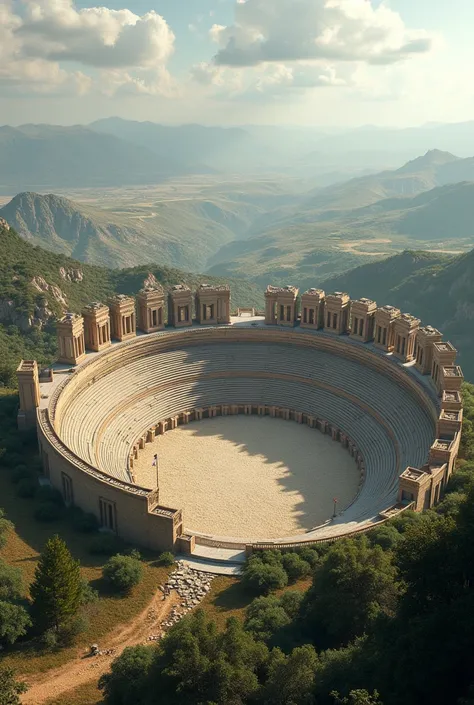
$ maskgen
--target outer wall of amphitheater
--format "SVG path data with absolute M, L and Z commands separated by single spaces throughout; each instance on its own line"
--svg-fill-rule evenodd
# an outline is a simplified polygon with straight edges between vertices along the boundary
M 58 330 L 69 339 L 67 361 L 71 365 L 77 351 L 77 368 L 38 371 L 35 361 L 22 361 L 18 370 L 20 393 L 19 425 L 25 428 L 32 424 L 35 417 L 45 476 L 61 491 L 67 505 L 75 505 L 97 516 L 103 528 L 117 533 L 129 542 L 156 550 L 172 550 L 192 553 L 196 542 L 206 543 L 203 539 L 186 533 L 182 510 L 159 505 L 159 490 L 140 487 L 134 483 L 133 464 L 144 444 L 168 429 L 208 415 L 231 415 L 237 413 L 255 413 L 291 419 L 329 433 L 349 449 L 364 476 L 364 459 L 345 432 L 299 409 L 262 404 L 248 408 L 219 404 L 206 408 L 180 409 L 166 418 L 157 419 L 153 427 L 141 429 L 142 435 L 134 440 L 128 459 L 129 482 L 118 479 L 75 453 L 61 438 L 61 425 L 67 413 L 69 400 L 114 370 L 120 370 L 131 359 L 140 359 L 179 347 L 188 349 L 201 344 L 223 346 L 227 343 L 280 344 L 324 352 L 356 362 L 374 370 L 408 392 L 433 422 L 433 438 L 424 466 L 399 468 L 398 493 L 392 505 L 381 508 L 372 520 L 346 530 L 342 522 L 332 536 L 312 531 L 299 537 L 298 543 L 322 541 L 366 530 L 408 508 L 420 510 L 436 504 L 453 469 L 459 446 L 462 418 L 461 386 L 462 372 L 455 364 L 455 351 L 449 343 L 441 343 L 441 333 L 430 328 L 419 329 L 419 321 L 390 307 L 379 308 L 366 298 L 352 303 L 347 294 L 337 293 L 328 297 L 320 290 L 311 290 L 303 295 L 300 308 L 297 288 L 268 287 L 264 320 L 249 325 L 195 326 L 178 331 L 157 332 L 135 338 L 135 317 L 132 312 L 127 335 L 130 339 L 84 358 L 82 325 L 77 316 L 66 316 Z M 229 311 L 228 288 L 206 287 L 200 299 L 215 297 L 215 308 L 224 310 Z M 397 445 L 392 431 L 376 411 L 359 402 L 359 407 L 385 429 L 384 433 Z M 268 543 L 262 541 L 245 546 L 248 550 L 289 545 L 288 539 Z M 183 314 L 174 312 L 169 319 L 171 325 L 193 324 Z M 232 541 L 209 537 L 208 545 L 232 547 Z M 298 378 L 290 353 L 286 378 Z M 108 330 L 107 309 L 101 305 L 101 323 Z M 218 379 L 228 379 L 240 373 L 223 370 Z M 317 384 L 308 378 L 300 377 L 298 383 Z M 156 298 L 142 295 L 142 306 Z M 186 306 L 190 305 L 191 293 L 186 289 Z M 393 353 L 398 362 L 387 359 Z M 90 309 L 95 313 L 99 305 L 95 304 Z M 82 419 L 77 419 L 78 433 Z M 426 362 L 433 360 L 430 370 Z

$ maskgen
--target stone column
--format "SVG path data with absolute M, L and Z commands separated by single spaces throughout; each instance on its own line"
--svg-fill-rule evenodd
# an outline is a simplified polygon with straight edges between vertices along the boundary
M 177 328 L 184 327 L 192 325 L 192 294 L 189 288 L 183 284 L 173 286 L 168 295 L 168 324 Z
M 276 287 L 268 286 L 265 292 L 265 324 L 270 325 L 276 325 L 277 320 L 276 313 L 276 308 L 277 298 L 275 288 Z
M 220 324 L 230 324 L 230 287 L 226 285 L 215 285 L 201 284 L 198 288 L 195 295 L 195 305 L 197 321 L 201 324 L 213 325 Z
M 320 289 L 311 288 L 304 293 L 301 298 L 301 317 L 300 326 L 303 328 L 316 329 L 323 328 L 324 322 L 325 292 Z
M 295 327 L 298 315 L 298 289 L 292 286 L 280 287 L 275 287 L 269 285 L 265 293 L 266 305 L 266 317 L 265 322 L 268 324 L 278 325 L 288 327 Z
M 351 301 L 351 312 L 350 335 L 354 338 L 363 342 L 368 342 L 374 339 L 375 316 L 377 308 L 377 303 L 367 298 Z
M 453 367 L 456 360 L 457 351 L 450 342 L 440 342 L 433 343 L 431 376 L 439 394 L 441 394 L 445 388 L 444 383 L 444 368 Z M 452 391 L 456 391 L 454 388 Z
M 434 343 L 440 342 L 442 338 L 442 334 L 436 329 L 430 326 L 426 326 L 418 329 L 416 336 L 414 358 L 415 356 L 415 366 L 422 374 L 426 375 L 431 373 L 433 358 Z
M 377 308 L 375 315 L 375 320 L 374 343 L 375 346 L 388 352 L 392 352 L 394 348 L 394 337 L 393 326 L 395 321 L 401 314 L 400 310 L 392 306 L 385 306 Z
M 58 361 L 65 364 L 78 365 L 85 357 L 84 320 L 81 315 L 71 313 L 67 313 L 57 324 L 57 333 L 59 353 Z
M 157 286 L 153 288 L 147 288 L 140 290 L 137 296 L 138 314 L 138 326 L 144 333 L 152 333 L 164 329 L 165 325 L 165 311 L 164 292 L 162 286 Z
M 111 346 L 110 323 L 110 319 L 109 308 L 101 303 L 94 302 L 85 307 L 83 311 L 85 343 L 86 349 L 98 352 Z
M 40 399 L 39 376 L 37 362 L 34 360 L 22 360 L 16 371 L 19 389 L 20 406 L 17 416 L 17 422 L 19 430 L 24 430 L 36 426 L 36 410 L 40 404 Z
M 326 295 L 325 304 L 325 311 L 324 330 L 339 335 L 347 333 L 349 329 L 350 298 L 347 293 L 339 292 L 332 294 Z
M 409 362 L 414 359 L 415 341 L 418 329 L 420 324 L 420 320 L 409 314 L 405 313 L 396 318 L 393 324 L 394 342 L 394 347 L 393 352 L 394 356 L 405 362 Z
M 119 341 L 127 340 L 136 336 L 136 321 L 135 302 L 134 298 L 121 294 L 113 297 L 109 300 L 111 323 L 111 334 L 113 338 Z

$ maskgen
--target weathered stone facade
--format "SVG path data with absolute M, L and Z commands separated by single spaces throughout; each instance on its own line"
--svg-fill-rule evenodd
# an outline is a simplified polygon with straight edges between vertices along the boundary
M 292 286 L 280 287 L 268 286 L 265 292 L 265 323 L 269 325 L 279 325 L 289 327 L 293 327 L 296 325 L 298 312 L 298 289 Z
M 84 308 L 82 313 L 84 321 L 85 346 L 87 350 L 98 352 L 111 346 L 111 333 L 109 308 L 103 304 L 94 302 Z
M 197 290 L 195 296 L 196 317 L 198 322 L 202 324 L 230 324 L 230 287 L 226 285 L 215 285 L 201 284 Z
M 145 288 L 140 291 L 137 296 L 138 316 L 138 326 L 144 333 L 153 333 L 164 329 L 165 325 L 165 301 L 163 287 L 159 286 L 152 288 Z
M 86 357 L 84 331 L 84 318 L 78 314 L 68 313 L 57 324 L 57 330 L 59 353 L 58 361 L 66 364 L 77 365 Z
M 182 284 L 173 286 L 168 295 L 168 321 L 169 325 L 178 328 L 191 326 L 193 321 L 192 306 L 192 294 L 190 289 L 186 285 Z
M 122 294 L 114 296 L 109 300 L 109 304 L 111 324 L 111 337 L 116 340 L 121 341 L 127 340 L 136 336 L 136 321 L 135 302 L 134 298 Z

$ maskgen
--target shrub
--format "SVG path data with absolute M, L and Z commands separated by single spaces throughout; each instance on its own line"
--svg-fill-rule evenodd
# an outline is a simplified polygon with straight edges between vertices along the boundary
M 18 639 L 26 634 L 27 630 L 31 625 L 31 621 L 28 613 L 22 605 L 17 605 L 13 603 L 4 601 L 0 601 L 0 640 L 5 643 L 10 644 L 14 644 Z
M 306 546 L 297 550 L 296 552 L 302 560 L 306 561 L 311 566 L 312 570 L 321 560 L 319 552 L 314 548 Z
M 85 605 L 97 602 L 99 598 L 99 594 L 97 590 L 91 586 L 91 585 L 85 578 L 81 582 L 81 605 Z
M 285 553 L 282 557 L 282 564 L 283 568 L 287 574 L 289 582 L 295 582 L 299 579 L 308 575 L 311 571 L 311 567 L 309 563 L 304 560 L 296 553 Z
M 282 594 L 279 601 L 280 605 L 284 610 L 289 617 L 293 619 L 299 613 L 304 597 L 304 593 L 297 591 L 287 591 Z
M 286 573 L 282 566 L 269 564 L 264 562 L 258 558 L 253 558 L 248 562 L 244 568 L 242 578 L 243 584 L 250 590 L 258 594 L 267 594 L 273 590 L 279 589 L 285 587 L 289 581 Z
M 120 551 L 123 545 L 121 540 L 114 534 L 108 533 L 101 533 L 92 540 L 88 551 L 93 555 L 100 555 L 111 556 Z
M 117 554 L 108 560 L 103 569 L 103 577 L 112 588 L 118 592 L 127 593 L 142 580 L 143 573 L 143 569 L 140 561 L 133 557 Z
M 271 565 L 281 565 L 282 561 L 282 552 L 279 550 L 271 550 L 267 551 L 263 551 L 253 557 L 260 559 L 263 563 Z
M 157 562 L 160 565 L 168 567 L 172 566 L 175 562 L 175 558 L 173 554 L 170 552 L 164 552 L 160 554 L 160 555 Z
M 99 523 L 95 515 L 91 513 L 84 513 L 81 509 L 77 507 L 73 507 L 71 511 L 72 517 L 72 522 L 74 530 L 83 533 L 92 533 L 98 530 L 99 526 Z
M 43 485 L 38 488 L 37 494 L 37 498 L 42 502 L 49 503 L 53 503 L 61 507 L 62 507 L 64 503 L 63 498 L 60 491 L 53 487 L 49 485 Z
M 290 618 L 282 607 L 278 598 L 272 595 L 267 597 L 257 597 L 249 606 L 246 612 L 245 629 L 252 632 L 256 638 L 267 640 L 271 638 L 277 630 L 281 629 L 290 623 Z
M 69 646 L 73 644 L 78 636 L 86 631 L 90 627 L 87 618 L 82 615 L 78 615 L 65 624 L 61 629 L 58 638 L 62 646 Z
M 33 478 L 29 478 L 25 477 L 19 481 L 16 492 L 17 496 L 21 498 L 33 498 L 37 492 L 38 486 L 37 481 Z
M 13 468 L 23 463 L 23 456 L 16 452 L 6 452 L 2 458 L 2 464 L 6 467 Z
M 57 520 L 61 517 L 62 513 L 62 509 L 57 503 L 51 502 L 42 502 L 38 507 L 35 512 L 35 517 L 38 521 L 45 522 L 52 522 Z
M 12 483 L 16 484 L 23 479 L 34 477 L 34 473 L 24 464 L 20 464 L 15 467 L 12 472 L 11 477 Z
M 22 596 L 23 589 L 23 583 L 21 570 L 9 565 L 0 559 L 0 600 L 15 600 Z
M 38 640 L 38 642 L 41 650 L 47 651 L 51 651 L 57 648 L 58 644 L 58 634 L 56 630 L 52 628 L 45 630 Z
M 372 545 L 379 545 L 385 550 L 393 550 L 403 538 L 401 534 L 393 524 L 385 524 L 369 532 L 368 537 Z

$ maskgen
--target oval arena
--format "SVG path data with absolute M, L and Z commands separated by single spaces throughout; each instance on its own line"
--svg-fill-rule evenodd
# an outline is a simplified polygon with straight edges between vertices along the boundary
M 367 530 L 408 508 L 421 510 L 437 503 L 451 474 L 458 451 L 462 419 L 461 370 L 455 363 L 456 352 L 438 331 L 390 306 L 379 307 L 367 299 L 351 301 L 347 294 L 310 290 L 301 297 L 294 287 L 267 287 L 265 316 L 245 315 L 230 317 L 230 289 L 202 285 L 194 297 L 186 286 L 173 287 L 168 296 L 168 328 L 164 324 L 167 303 L 162 289 L 142 290 L 136 299 L 119 295 L 108 303 L 88 305 L 81 315 L 67 314 L 58 325 L 60 361 L 50 369 L 39 372 L 35 361 L 22 361 L 18 369 L 20 393 L 19 426 L 25 428 L 36 422 L 45 476 L 61 491 L 66 501 L 96 515 L 105 530 L 114 531 L 128 541 L 151 548 L 207 556 L 210 549 L 254 550 L 329 540 Z

